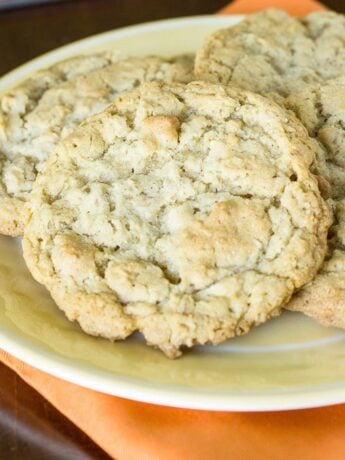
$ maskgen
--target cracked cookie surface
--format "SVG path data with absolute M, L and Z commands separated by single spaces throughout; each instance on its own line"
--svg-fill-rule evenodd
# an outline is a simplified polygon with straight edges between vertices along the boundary
M 321 12 L 313 13 L 299 20 L 292 17 L 280 10 L 270 9 L 250 15 L 237 25 L 216 32 L 208 38 L 196 56 L 195 70 L 197 78 L 215 83 L 230 84 L 268 96 L 279 102 L 290 94 L 301 90 L 310 84 L 326 81 L 345 74 L 345 16 L 332 12 Z
M 303 312 L 325 325 L 345 328 L 345 78 L 341 77 L 328 82 L 310 87 L 302 92 L 291 95 L 286 101 L 286 106 L 294 111 L 307 128 L 310 135 L 317 139 L 324 148 L 323 155 L 319 156 L 315 164 L 318 173 L 327 179 L 331 187 L 331 199 L 334 216 L 334 221 L 329 232 L 328 249 L 326 259 L 320 271 L 314 280 L 294 296 L 287 306 L 288 309 Z
M 153 80 L 188 82 L 193 78 L 193 58 L 189 56 L 178 56 L 170 59 L 158 57 L 130 58 L 121 60 L 109 53 L 104 54 L 75 57 L 38 72 L 30 78 L 1 96 L 0 101 L 0 233 L 18 237 L 22 234 L 25 206 L 37 174 L 42 168 L 44 163 L 60 139 L 66 136 L 87 117 L 101 111 L 117 97 L 121 92 L 131 90 L 142 82 Z
M 232 336 L 240 334 L 278 314 L 295 290 L 313 278 L 324 258 L 329 217 L 328 209 L 320 195 L 316 178 L 309 171 L 314 158 L 313 147 L 304 127 L 291 114 L 265 98 L 242 90 L 200 82 L 185 84 L 145 83 L 137 89 L 121 96 L 103 112 L 89 119 L 58 145 L 38 177 L 33 189 L 23 242 L 24 257 L 33 276 L 48 288 L 56 302 L 70 320 L 76 320 L 86 332 L 116 340 L 123 339 L 139 329 L 149 344 L 159 347 L 168 357 L 180 356 L 181 347 L 208 343 L 217 344 Z

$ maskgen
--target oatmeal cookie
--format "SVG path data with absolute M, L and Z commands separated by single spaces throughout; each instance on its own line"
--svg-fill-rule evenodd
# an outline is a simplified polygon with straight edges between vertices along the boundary
M 57 146 L 34 185 L 23 240 L 24 257 L 33 276 L 48 288 L 56 302 L 70 320 L 76 320 L 86 332 L 115 340 L 124 339 L 135 331 L 141 331 L 149 345 L 155 345 L 171 358 L 180 356 L 182 347 L 208 343 L 217 344 L 233 336 L 240 334 L 278 314 L 294 292 L 314 277 L 324 258 L 329 220 L 328 209 L 320 195 L 316 177 L 309 171 L 315 155 L 313 147 L 305 129 L 292 114 L 265 98 L 243 90 L 200 82 L 185 84 L 165 84 L 153 81 L 121 96 L 103 112 L 87 120 Z
M 102 110 L 108 105 L 123 91 L 131 90 L 142 82 L 153 80 L 188 82 L 193 78 L 193 56 L 180 56 L 169 59 L 158 57 L 130 58 L 114 62 L 107 54 L 77 57 L 59 63 L 46 70 L 41 71 L 0 97 L 0 233 L 15 236 L 22 235 L 25 206 L 37 174 L 60 139 L 69 134 L 85 118 Z
M 331 186 L 331 201 L 334 214 L 334 222 L 329 231 L 327 258 L 315 279 L 294 296 L 287 306 L 288 309 L 303 312 L 325 325 L 334 326 L 345 328 L 345 77 L 328 81 L 326 84 L 319 84 L 292 95 L 286 101 L 286 106 L 294 111 L 308 129 L 310 135 L 316 139 L 323 147 L 324 154 L 319 156 L 315 164 L 315 168 L 319 174 L 326 178 Z
M 225 84 L 230 84 L 268 96 L 279 102 L 294 92 L 299 91 L 310 84 L 326 81 L 345 74 L 345 16 L 332 12 L 315 12 L 301 19 L 293 18 L 283 11 L 275 9 L 269 9 L 248 16 L 237 25 L 217 31 L 208 38 L 196 56 L 195 72 L 198 79 Z

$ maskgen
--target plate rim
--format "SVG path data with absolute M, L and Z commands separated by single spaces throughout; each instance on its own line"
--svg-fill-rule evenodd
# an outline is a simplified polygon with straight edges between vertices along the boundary
M 97 369 L 93 369 L 92 379 L 90 379 L 90 372 L 85 364 L 78 360 L 73 368 L 67 357 L 59 355 L 49 350 L 41 350 L 39 346 L 22 337 L 14 342 L 1 331 L 2 340 L 1 349 L 24 363 L 45 373 L 82 387 L 113 396 L 139 402 L 176 408 L 213 411 L 255 412 L 295 410 L 329 406 L 345 402 L 345 384 L 319 385 L 314 387 L 275 392 L 271 390 L 265 394 L 230 392 L 222 393 L 223 390 L 218 390 L 213 393 L 205 390 L 185 387 L 178 387 L 172 388 L 158 384 L 151 383 L 132 377 L 125 377 Z
M 141 32 L 159 30 L 168 28 L 175 29 L 178 27 L 183 27 L 192 23 L 195 25 L 212 24 L 223 26 L 230 25 L 232 21 L 239 21 L 245 17 L 245 15 L 239 15 L 200 15 L 171 18 L 140 23 L 118 28 L 95 34 L 86 37 L 58 47 L 37 56 L 29 60 L 0 76 L 0 93 L 3 87 L 6 89 L 12 79 L 16 79 L 15 85 L 22 78 L 28 77 L 28 73 L 42 68 L 43 69 L 48 67 L 61 59 L 66 59 L 88 50 L 99 47 L 108 43 L 113 39 L 124 38 L 127 36 L 136 35 Z M 41 66 L 41 61 L 48 63 Z
M 94 368 L 91 373 L 87 365 L 77 360 L 74 368 L 71 363 L 73 359 L 58 354 L 51 350 L 42 348 L 27 337 L 21 336 L 13 337 L 10 331 L 4 331 L 0 330 L 1 341 L 0 348 L 14 357 L 39 370 L 77 385 L 103 393 L 140 402 L 179 408 L 216 411 L 235 411 L 252 412 L 290 410 L 327 406 L 345 402 L 345 384 L 319 385 L 308 389 L 291 389 L 275 393 L 271 390 L 266 394 L 245 393 L 216 391 L 212 394 L 207 390 L 184 387 L 171 388 L 163 385 L 146 382 L 140 378 L 126 377 Z M 205 15 L 165 19 L 142 23 L 115 29 L 81 39 L 54 49 L 35 58 L 19 66 L 0 77 L 0 92 L 12 86 L 37 69 L 47 67 L 57 61 L 109 43 L 114 40 L 140 34 L 146 31 L 176 29 L 190 25 L 214 24 L 224 26 L 236 20 L 242 19 L 245 15 L 229 15 L 225 16 Z

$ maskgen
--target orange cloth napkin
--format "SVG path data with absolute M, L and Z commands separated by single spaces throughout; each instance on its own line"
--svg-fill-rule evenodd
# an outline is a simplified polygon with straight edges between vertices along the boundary
M 263 9 L 273 7 L 282 9 L 294 16 L 302 16 L 314 11 L 319 11 L 327 9 L 324 5 L 315 0 L 236 0 L 225 7 L 218 13 L 223 14 L 244 14 L 256 12 Z
M 225 459 L 240 460 L 246 459 L 253 460 L 284 460 L 292 458 L 296 460 L 343 460 L 345 456 L 345 404 L 325 408 L 285 412 L 249 413 L 232 413 L 199 411 L 170 408 L 135 402 L 95 392 L 58 379 L 30 367 L 5 352 L 0 351 L 0 359 L 9 366 L 106 451 L 109 455 L 118 460 L 221 460 Z M 319 3 L 309 0 L 238 0 L 222 10 L 223 14 L 229 13 L 238 14 L 256 11 L 265 7 L 276 6 L 295 14 L 305 14 L 311 11 L 326 8 Z

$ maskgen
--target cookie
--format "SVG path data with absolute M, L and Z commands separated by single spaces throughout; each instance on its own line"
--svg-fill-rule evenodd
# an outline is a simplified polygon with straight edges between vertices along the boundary
M 269 100 L 250 92 L 203 82 L 186 84 L 144 83 L 132 92 L 123 94 L 103 112 L 87 120 L 59 144 L 34 184 L 23 240 L 24 257 L 33 276 L 48 288 L 52 296 L 70 320 L 76 320 L 87 333 L 115 340 L 123 339 L 139 330 L 149 344 L 159 348 L 170 358 L 180 356 L 182 347 L 208 343 L 217 344 L 233 336 L 240 334 L 278 314 L 293 292 L 312 279 L 324 259 L 327 231 L 330 223 L 328 209 L 320 195 L 316 178 L 309 169 L 314 159 L 313 147 L 305 129 L 294 116 Z
M 25 206 L 37 174 L 60 139 L 69 134 L 85 118 L 102 110 L 122 91 L 131 90 L 145 80 L 155 80 L 189 82 L 193 77 L 193 58 L 189 56 L 180 56 L 169 59 L 157 57 L 131 58 L 115 62 L 112 58 L 104 55 L 78 57 L 57 64 L 47 70 L 41 71 L 1 97 L 0 102 L 0 233 L 15 236 L 22 235 Z
M 345 74 L 345 16 L 332 12 L 321 12 L 313 13 L 300 20 L 295 19 L 283 11 L 271 9 L 247 16 L 240 24 L 225 29 L 219 30 L 208 38 L 196 57 L 195 72 L 197 77 L 203 80 L 225 84 L 233 84 L 239 87 L 256 92 L 274 99 L 278 102 L 293 93 L 301 90 L 308 85 L 328 80 Z
M 322 145 L 323 149 L 317 159 L 315 166 L 318 173 L 327 179 L 331 186 L 331 198 L 334 215 L 334 222 L 329 231 L 328 250 L 325 262 L 316 278 L 293 297 L 287 306 L 288 309 L 305 313 L 325 325 L 345 328 L 345 77 L 328 81 L 326 84 L 318 84 L 303 91 L 290 96 L 286 101 L 286 106 L 294 111 L 307 128 L 310 134 Z

